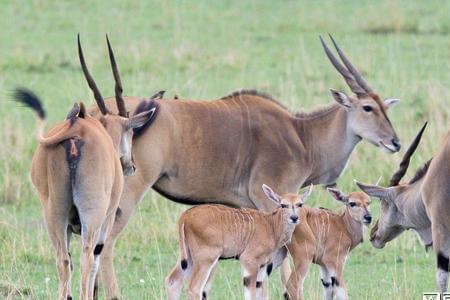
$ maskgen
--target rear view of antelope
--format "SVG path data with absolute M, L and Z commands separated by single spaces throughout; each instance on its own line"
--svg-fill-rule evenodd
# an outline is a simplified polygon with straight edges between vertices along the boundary
M 450 245 L 450 163 L 450 131 L 447 135 L 435 155 L 417 171 L 416 175 L 407 183 L 400 184 L 400 181 L 405 174 L 409 165 L 409 161 L 419 142 L 426 125 L 426 123 L 408 150 L 405 154 L 398 171 L 391 178 L 389 187 L 385 188 L 380 186 L 358 183 L 359 187 L 368 194 L 381 200 L 381 214 L 379 219 L 372 230 L 370 239 L 374 247 L 382 248 L 389 242 L 406 230 L 412 229 L 418 234 L 426 249 L 432 247 L 436 255 L 436 277 L 437 285 L 441 293 L 447 292 L 449 267 Z
M 271 272 L 272 267 L 280 264 L 284 257 L 277 258 L 277 262 L 272 260 L 275 252 L 289 242 L 295 227 L 299 222 L 299 211 L 304 201 L 312 193 L 312 184 L 304 195 L 288 194 L 280 196 L 269 187 L 263 184 L 263 189 L 268 198 L 277 205 L 277 209 L 271 213 L 266 213 L 251 209 L 238 209 L 220 205 L 201 205 L 190 209 L 183 213 L 179 220 L 179 235 L 180 257 L 172 272 L 166 279 L 166 286 L 169 300 L 179 299 L 184 280 L 190 276 L 188 291 L 189 299 L 196 300 L 206 299 L 211 286 L 213 273 L 218 260 L 232 258 L 239 259 L 243 268 L 243 279 L 245 299 L 254 299 L 261 291 L 264 280 L 267 274 Z
M 273 203 L 268 201 L 261 190 L 261 184 L 277 185 L 281 191 L 294 193 L 312 183 L 328 185 L 334 184 L 344 169 L 356 145 L 363 139 L 389 152 L 397 152 L 400 148 L 400 142 L 387 116 L 387 109 L 398 101 L 394 99 L 381 99 L 353 66 L 338 46 L 334 43 L 342 63 L 335 57 L 323 42 L 324 49 L 332 63 L 344 78 L 354 95 L 331 90 L 335 103 L 308 113 L 292 113 L 268 95 L 254 90 L 242 90 L 213 101 L 166 101 L 156 100 L 143 102 L 141 97 L 124 97 L 128 107 L 134 110 L 143 103 L 159 106 L 158 117 L 133 139 L 133 158 L 138 168 L 136 176 L 127 179 L 120 205 L 122 213 L 115 223 L 111 237 L 115 239 L 128 222 L 135 208 L 150 187 L 172 201 L 189 204 L 215 203 L 241 207 L 256 208 L 267 212 L 273 209 Z M 108 290 L 107 299 L 119 297 L 119 290 L 112 265 L 113 241 L 105 246 L 104 253 L 110 253 L 102 261 L 102 277 Z M 90 113 L 97 118 L 103 116 L 98 108 L 91 108 Z M 105 100 L 107 108 L 112 111 L 116 109 L 112 99 Z
M 46 120 L 45 112 L 39 99 L 32 92 L 19 88 L 15 95 L 16 100 L 35 110 L 38 115 L 37 139 L 39 144 L 32 161 L 31 176 L 33 184 L 37 190 L 43 207 L 44 217 L 51 241 L 56 251 L 59 280 L 59 299 L 72 299 L 71 286 L 70 282 L 72 267 L 69 249 L 70 236 L 72 232 L 81 234 L 82 245 L 80 294 L 82 299 L 92 299 L 96 274 L 103 245 L 112 227 L 123 187 L 123 173 L 128 175 L 134 171 L 131 163 L 131 140 L 133 129 L 138 128 L 148 122 L 156 110 L 147 111 L 131 118 L 121 115 L 106 114 L 101 122 L 87 115 L 83 104 L 76 104 L 65 121 L 50 128 L 47 138 L 43 136 Z M 120 108 L 120 98 L 117 103 Z
M 331 195 L 346 206 L 345 212 L 340 215 L 326 209 L 320 209 L 305 207 L 301 210 L 300 215 L 302 222 L 295 230 L 292 240 L 288 247 L 289 252 L 293 259 L 294 267 L 287 284 L 287 299 L 303 299 L 303 283 L 312 262 L 321 266 L 321 279 L 325 292 L 325 299 L 330 300 L 336 295 L 338 299 L 348 299 L 343 276 L 344 265 L 349 252 L 363 241 L 364 225 L 370 224 L 372 218 L 368 208 L 369 204 L 369 198 L 364 192 L 353 192 L 348 195 L 335 188 L 327 188 Z

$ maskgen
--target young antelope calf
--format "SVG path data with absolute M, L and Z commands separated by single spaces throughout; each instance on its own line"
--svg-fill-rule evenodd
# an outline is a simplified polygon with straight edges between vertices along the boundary
M 305 199 L 311 194 L 312 186 L 303 195 L 289 194 L 282 196 L 277 195 L 269 186 L 263 184 L 263 189 L 267 197 L 278 205 L 277 209 L 271 213 L 266 213 L 252 209 L 238 209 L 220 205 L 202 205 L 191 208 L 182 214 L 179 220 L 179 235 L 180 257 L 176 265 L 165 281 L 169 300 L 179 299 L 184 280 L 190 275 L 188 291 L 189 299 L 201 300 L 206 298 L 211 285 L 213 270 L 220 259 L 234 258 L 239 260 L 243 268 L 243 278 L 245 299 L 255 299 L 257 288 L 261 289 L 264 278 L 271 270 L 273 266 L 272 261 L 274 253 L 290 241 L 293 232 L 299 221 L 298 213 Z
M 348 253 L 363 241 L 364 225 L 370 224 L 372 218 L 368 209 L 369 203 L 369 196 L 362 192 L 353 192 L 347 195 L 337 189 L 327 189 L 334 198 L 347 206 L 342 216 L 326 209 L 319 209 L 307 207 L 301 210 L 300 215 L 302 223 L 295 229 L 292 240 L 288 247 L 294 262 L 294 268 L 288 280 L 287 287 L 286 299 L 303 299 L 303 282 L 312 262 L 321 266 L 321 280 L 325 290 L 325 299 L 330 300 L 336 295 L 338 299 L 348 299 L 343 278 L 343 269 Z

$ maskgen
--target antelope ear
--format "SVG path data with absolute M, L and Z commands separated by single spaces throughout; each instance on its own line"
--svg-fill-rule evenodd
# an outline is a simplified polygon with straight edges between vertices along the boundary
M 79 118 L 85 118 L 86 116 L 86 110 L 85 106 L 83 102 L 80 102 L 80 109 L 78 115 Z
M 71 109 L 67 115 L 66 118 L 66 120 L 74 118 L 78 116 L 80 112 L 80 107 L 78 103 L 74 103 L 73 107 Z
M 130 129 L 138 128 L 143 126 L 144 125 L 153 117 L 156 110 L 156 107 L 138 114 L 132 117 L 127 120 L 127 127 Z
M 386 188 L 375 185 L 366 184 L 362 183 L 356 181 L 357 186 L 363 191 L 370 196 L 378 198 L 385 201 L 389 203 L 393 201 L 389 197 L 390 195 L 390 188 Z
M 327 188 L 327 191 L 331 194 L 334 199 L 340 202 L 347 203 L 348 203 L 348 195 L 347 195 L 338 189 L 334 188 Z
M 389 98 L 384 100 L 384 104 L 389 108 L 394 106 L 400 102 L 400 99 L 393 98 Z
M 334 89 L 330 88 L 330 91 L 335 101 L 339 103 L 341 105 L 347 108 L 351 108 L 352 107 L 352 103 L 350 99 L 344 92 L 338 91 Z
M 271 200 L 278 204 L 280 204 L 281 200 L 281 197 L 272 190 L 268 185 L 264 184 L 263 183 L 262 188 L 266 196 Z
M 302 197 L 302 201 L 305 202 L 306 200 L 311 194 L 313 190 L 313 184 L 311 184 L 307 190 L 303 193 Z

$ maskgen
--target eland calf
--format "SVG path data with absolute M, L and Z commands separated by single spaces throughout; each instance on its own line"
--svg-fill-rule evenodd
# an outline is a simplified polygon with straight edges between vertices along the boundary
M 330 300 L 336 295 L 338 299 L 347 299 L 347 294 L 343 277 L 343 270 L 347 256 L 351 250 L 363 242 L 364 226 L 370 224 L 372 218 L 368 208 L 369 204 L 369 196 L 362 192 L 353 192 L 348 195 L 337 189 L 329 188 L 327 189 L 334 198 L 346 206 L 344 213 L 340 215 L 326 209 L 306 207 L 299 213 L 303 223 L 295 229 L 292 240 L 288 247 L 294 263 L 294 269 L 289 278 L 287 285 L 286 299 L 303 299 L 303 283 L 312 262 L 321 266 L 321 280 L 325 290 L 325 299 Z
M 298 213 L 305 199 L 311 194 L 312 184 L 304 195 L 288 194 L 280 196 L 269 187 L 263 184 L 263 190 L 267 197 L 279 207 L 273 213 L 267 213 L 251 209 L 238 209 L 220 205 L 201 205 L 190 209 L 183 213 L 179 220 L 179 235 L 180 257 L 176 265 L 165 281 L 169 300 L 179 299 L 184 280 L 190 275 L 190 281 L 188 289 L 189 299 L 205 299 L 211 286 L 212 274 L 218 260 L 234 258 L 239 260 L 243 268 L 243 280 L 245 295 L 245 299 L 255 299 L 257 295 L 257 290 L 261 290 L 263 282 L 267 274 L 271 272 L 273 266 L 281 263 L 284 257 L 277 258 L 277 262 L 273 261 L 275 252 L 289 242 L 295 227 L 299 222 Z

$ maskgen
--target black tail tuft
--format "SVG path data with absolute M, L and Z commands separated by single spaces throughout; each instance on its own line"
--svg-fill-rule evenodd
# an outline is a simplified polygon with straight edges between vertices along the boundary
M 133 114 L 134 115 L 136 115 L 143 112 L 148 111 L 154 108 L 156 108 L 156 110 L 153 115 L 148 121 L 147 123 L 140 127 L 136 128 L 133 129 L 135 137 L 136 137 L 143 133 L 147 127 L 148 128 L 150 126 L 157 116 L 159 109 L 158 110 L 159 105 L 156 101 L 152 100 L 144 100 L 138 105 Z
M 186 259 L 182 259 L 184 260 L 181 260 L 181 266 L 182 270 L 186 270 L 188 266 L 188 263 Z
M 31 91 L 27 89 L 23 88 L 17 88 L 14 92 L 13 96 L 16 101 L 25 105 L 35 110 L 38 115 L 40 119 L 45 119 L 46 115 L 45 111 L 38 97 Z

